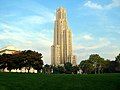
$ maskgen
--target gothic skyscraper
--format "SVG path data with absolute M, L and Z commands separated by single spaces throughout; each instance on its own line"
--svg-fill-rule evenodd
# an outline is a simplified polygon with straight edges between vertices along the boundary
M 77 56 L 73 55 L 72 50 L 72 33 L 68 25 L 67 18 L 66 10 L 62 7 L 60 7 L 56 12 L 56 18 L 54 26 L 54 41 L 52 46 L 51 47 L 51 64 L 56 66 L 61 65 L 63 65 L 67 62 L 69 62 L 73 64 L 74 65 L 76 65 L 76 57 Z

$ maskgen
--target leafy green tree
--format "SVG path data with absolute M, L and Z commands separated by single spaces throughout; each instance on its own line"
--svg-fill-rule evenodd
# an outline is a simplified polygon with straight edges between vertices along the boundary
M 59 74 L 60 72 L 59 73 L 59 68 L 56 66 L 51 67 L 53 68 L 53 73 L 55 74 Z
M 64 64 L 66 74 L 71 74 L 72 72 L 72 64 L 70 62 L 66 62 L 65 65 Z
M 116 66 L 116 71 L 119 72 L 120 72 L 120 53 L 119 55 L 115 57 L 115 61 L 117 65 Z
M 3 54 L 2 57 L 3 65 L 3 69 L 7 68 L 10 72 L 13 67 L 12 55 L 10 54 Z
M 120 53 L 119 55 L 115 57 L 115 61 L 120 63 Z
M 7 56 L 7 69 L 10 71 L 15 68 L 15 63 L 13 61 L 13 55 L 11 54 L 6 54 Z
M 33 68 L 37 70 L 38 72 L 42 71 L 40 70 L 43 69 L 43 61 L 41 60 L 36 60 L 34 63 Z
M 102 58 L 97 54 L 91 54 L 89 58 L 89 59 L 93 64 L 95 72 L 96 73 L 100 73 L 101 71 L 101 69 L 104 65 L 104 58 Z
M 24 50 L 26 51 L 22 51 L 18 53 L 14 54 L 4 54 L 0 55 L 0 68 L 4 70 L 6 68 L 10 71 L 13 69 L 22 69 L 20 68 L 25 67 L 28 69 L 28 73 L 31 67 L 32 67 L 37 70 L 38 70 L 38 72 L 42 69 L 43 65 L 43 63 L 42 56 L 43 58 L 42 54 L 34 51 L 28 50 Z
M 101 73 L 109 73 L 109 69 L 110 63 L 111 61 L 107 59 L 108 60 L 105 60 L 103 64 L 101 69 Z
M 33 68 L 38 70 L 39 73 L 40 71 L 41 70 L 43 65 L 42 54 L 34 51 L 28 50 L 24 50 L 26 51 L 23 51 L 19 54 L 21 58 L 18 59 L 21 59 L 19 66 L 21 66 L 18 68 L 25 67 L 28 69 L 28 73 L 30 69 L 32 66 Z
M 91 73 L 94 69 L 93 63 L 89 60 L 83 60 L 85 61 L 81 61 L 80 66 L 79 64 L 80 68 L 84 71 L 82 72 L 86 74 L 87 73 Z
M 25 68 L 28 69 L 28 73 L 30 69 L 33 65 L 34 61 L 33 56 L 33 52 L 30 50 L 26 50 L 24 51 L 20 52 L 24 54 L 22 54 L 23 56 L 22 55 L 23 59 L 23 62 L 24 60 L 23 67 L 27 67 Z
M 20 53 L 14 54 L 13 62 L 15 63 L 15 69 L 19 69 L 19 70 L 26 65 L 24 65 L 25 58 L 24 60 L 23 55 L 21 51 Z
M 46 74 L 50 74 L 51 72 L 51 66 L 47 64 L 45 66 L 44 64 L 43 72 Z
M 111 73 L 115 73 L 116 72 L 116 68 L 117 64 L 115 61 L 111 61 L 109 67 L 109 72 Z
M 3 72 L 4 70 L 7 66 L 7 61 L 6 54 L 2 54 L 4 55 L 0 55 L 0 69 L 3 69 Z
M 57 67 L 60 74 L 66 73 L 65 72 L 65 68 L 63 66 L 59 66 Z
M 104 58 L 102 58 L 97 54 L 92 54 L 90 55 L 88 60 L 81 61 L 80 66 L 80 67 L 83 71 L 83 73 L 93 73 L 93 71 L 96 75 L 96 73 L 100 73 L 109 72 L 111 70 L 112 72 L 113 70 L 114 65 L 115 67 L 114 63 L 109 60 L 104 60 Z M 111 65 L 111 69 L 110 70 L 110 65 Z
M 72 72 L 75 74 L 77 74 L 78 70 L 79 72 L 79 67 L 77 66 L 73 66 L 72 68 Z

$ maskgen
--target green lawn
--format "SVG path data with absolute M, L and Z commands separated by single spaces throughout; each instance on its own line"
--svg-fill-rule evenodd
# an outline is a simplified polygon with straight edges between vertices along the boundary
M 90 75 L 74 75 L 58 74 L 53 74 L 49 75 L 41 74 L 33 74 L 17 73 L 4 73 L 0 72 L 0 90 L 120 90 L 120 73 L 118 74 L 108 74 Z

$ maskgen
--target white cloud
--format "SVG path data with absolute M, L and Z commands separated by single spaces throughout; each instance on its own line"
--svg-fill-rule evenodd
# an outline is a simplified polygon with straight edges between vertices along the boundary
M 82 34 L 77 35 L 79 36 L 73 35 L 73 38 L 75 38 L 75 41 L 83 41 L 81 40 L 86 41 L 90 41 L 94 40 L 94 38 L 92 34 L 90 33 L 80 33 Z
M 54 15 L 52 13 L 49 13 L 49 14 L 45 15 L 42 16 L 42 15 L 32 15 L 32 16 L 26 16 L 26 17 L 23 17 L 19 19 L 17 24 L 30 24 L 33 25 L 33 24 L 46 24 L 46 23 L 53 23 L 53 20 L 54 20 Z M 51 14 L 51 15 L 50 14 Z M 50 15 L 50 16 L 49 15 Z
M 44 62 L 50 64 L 50 55 L 52 42 L 50 41 L 53 40 L 51 36 L 53 32 L 52 31 L 51 29 L 48 29 L 50 24 L 54 22 L 54 18 L 55 16 L 53 11 L 48 8 L 45 7 L 40 4 L 39 4 L 34 1 L 30 1 L 31 5 L 25 5 L 24 1 L 23 4 L 24 5 L 27 7 L 16 6 L 23 10 L 27 11 L 28 12 L 33 14 L 26 14 L 24 15 L 23 13 L 19 15 L 19 12 L 16 16 L 16 13 L 15 16 L 14 20 L 10 21 L 8 21 L 8 23 L 1 22 L 4 21 L 4 17 L 3 19 L 0 23 L 0 29 L 1 27 L 0 36 L 0 43 L 2 43 L 1 48 L 4 47 L 3 45 L 11 44 L 21 49 L 22 50 L 29 49 L 37 51 L 43 54 Z M 7 18 L 11 18 L 11 15 L 8 15 Z M 47 29 L 46 26 L 45 25 L 47 25 Z M 13 11 L 12 13 L 14 13 Z M 44 29 L 45 27 L 46 29 Z
M 51 49 L 50 47 L 52 44 L 51 40 L 53 39 L 48 37 L 46 32 L 44 33 L 43 34 L 42 30 L 38 31 L 34 31 L 24 30 L 15 26 L 6 24 L 1 24 L 2 28 L 6 28 L 0 33 L 0 40 L 1 40 L 0 42 L 5 41 L 7 42 L 7 40 L 11 41 L 11 43 L 8 42 L 8 44 L 11 44 L 21 49 L 22 50 L 27 50 L 29 49 L 37 51 L 43 54 L 44 61 L 45 63 L 49 63 L 50 65 L 50 58 L 49 60 L 50 56 L 50 55 L 51 50 L 50 52 Z
M 102 6 L 100 4 L 94 3 L 90 1 L 88 1 L 83 5 L 89 7 L 93 9 L 102 9 Z
M 109 45 L 110 43 L 110 41 L 108 39 L 104 38 L 99 38 L 99 42 L 95 45 L 89 47 L 86 49 L 96 49 L 104 47 Z
M 88 41 L 93 40 L 93 37 L 90 35 L 84 35 L 83 38 L 84 39 Z
M 17 21 L 21 23 L 36 24 L 40 24 L 53 23 L 55 17 L 54 12 L 51 11 L 53 10 L 49 10 L 51 9 L 44 7 L 46 6 L 42 6 L 42 5 L 35 2 L 36 1 L 31 1 L 31 3 L 33 3 L 30 7 L 29 5 L 25 7 L 21 7 L 19 8 L 27 9 L 28 13 L 29 11 L 33 13 L 33 14 L 25 17 L 19 18 L 21 19 Z
M 77 61 L 79 64 L 81 60 L 85 60 L 89 58 L 89 55 L 94 54 L 98 54 L 102 57 L 106 59 L 115 60 L 115 56 L 117 56 L 120 52 L 119 46 L 113 43 L 112 43 L 106 38 L 105 38 L 102 37 L 98 39 L 98 42 L 94 42 L 94 44 L 92 45 L 89 44 L 88 47 L 86 43 L 86 45 L 78 44 L 80 45 L 75 45 L 74 48 L 76 50 L 74 50 L 77 56 Z
M 77 50 L 81 49 L 86 50 L 92 50 L 101 48 L 109 45 L 110 43 L 110 41 L 108 39 L 104 38 L 99 38 L 98 42 L 93 45 L 86 46 L 82 45 L 75 45 L 74 49 Z
M 109 9 L 112 8 L 116 7 L 120 7 L 120 0 L 112 0 L 112 3 L 109 4 L 105 6 L 105 7 Z
M 117 7 L 120 7 L 120 0 L 112 0 L 112 2 L 106 5 L 101 5 L 97 3 L 95 3 L 91 1 L 88 1 L 83 5 L 92 9 L 109 9 Z
M 80 50 L 76 51 L 77 57 L 77 61 L 79 64 L 81 60 L 85 60 L 88 59 L 91 54 L 98 54 L 105 59 L 114 60 L 115 60 L 115 58 L 120 52 L 120 50 L 116 49 L 118 48 L 113 48 L 110 46 L 106 47 L 110 49 L 106 50 L 105 49 L 103 46 L 102 50 L 100 49 L 95 50 L 97 49 L 94 50 Z

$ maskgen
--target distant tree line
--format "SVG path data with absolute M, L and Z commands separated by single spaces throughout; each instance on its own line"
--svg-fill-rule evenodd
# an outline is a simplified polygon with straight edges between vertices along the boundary
M 43 69 L 43 73 L 48 74 L 52 74 L 50 73 L 57 74 L 73 74 L 71 73 L 76 74 L 77 74 L 77 73 L 79 70 L 79 66 L 75 65 L 77 66 L 71 66 L 73 65 L 69 62 L 66 62 L 64 66 L 57 66 L 47 65 L 49 64 L 44 65 Z
M 48 74 L 52 73 L 57 74 L 73 74 L 71 73 L 75 74 L 79 73 L 88 74 L 95 73 L 93 74 L 108 73 L 119 73 L 120 71 L 120 53 L 119 55 L 115 57 L 115 61 L 108 60 L 108 59 L 106 60 L 98 55 L 99 54 L 91 54 L 87 60 L 85 60 L 81 61 L 79 65 L 73 66 L 72 65 L 70 62 L 67 62 L 63 65 L 65 66 L 55 66 L 49 65 L 47 64 L 43 66 L 42 54 L 34 51 L 28 50 L 24 50 L 26 51 L 22 51 L 18 53 L 12 54 L 4 54 L 0 55 L 0 69 L 2 69 L 4 71 L 5 68 L 7 68 L 7 70 L 11 71 L 12 69 L 16 69 L 17 71 L 17 69 L 21 70 L 24 67 L 29 71 L 31 67 L 35 69 L 38 73 L 42 71 L 42 73 Z
M 81 61 L 79 65 L 80 67 L 83 71 L 83 73 L 90 74 L 88 73 L 93 73 L 97 74 L 98 72 L 98 74 L 103 73 L 119 73 L 120 71 L 120 53 L 116 58 L 115 56 L 115 61 L 111 61 L 107 59 L 108 60 L 106 60 L 98 55 L 99 54 L 93 54 L 91 55 L 90 55 L 89 59 Z
M 81 61 L 79 65 L 74 66 L 73 67 L 71 63 L 67 62 L 66 62 L 64 66 L 53 66 L 46 64 L 44 67 L 44 72 L 47 73 L 51 73 L 51 72 L 55 74 L 64 74 L 62 73 L 67 74 L 77 74 L 78 72 L 84 74 L 93 74 L 108 73 L 120 73 L 120 53 L 119 55 L 115 57 L 115 61 L 108 60 L 108 59 L 106 60 L 98 55 L 99 54 L 91 54 L 87 60 L 85 60 Z
M 73 73 L 77 73 L 78 69 L 78 67 L 76 66 L 72 66 L 72 64 L 68 62 L 63 66 L 55 66 L 49 65 L 47 64 L 43 66 L 42 54 L 34 51 L 28 50 L 24 50 L 26 51 L 21 51 L 17 53 L 11 54 L 4 54 L 0 55 L 0 70 L 4 71 L 7 67 L 7 71 L 8 69 L 10 73 L 12 69 L 17 70 L 17 69 L 21 70 L 23 68 L 27 69 L 29 74 L 30 68 L 36 69 L 34 70 L 37 70 L 38 74 L 40 72 L 47 74 L 53 73 L 57 74 L 60 73 L 58 74 L 66 73 L 71 74 L 73 71 Z
M 0 69 L 3 69 L 3 72 L 6 67 L 10 72 L 12 69 L 20 69 L 21 71 L 21 68 L 25 67 L 28 71 L 28 73 L 31 67 L 35 69 L 39 72 L 40 72 L 43 66 L 43 63 L 42 56 L 43 58 L 42 54 L 34 51 L 28 50 L 24 50 L 26 51 L 22 51 L 18 53 L 12 54 L 4 54 L 0 55 Z

